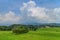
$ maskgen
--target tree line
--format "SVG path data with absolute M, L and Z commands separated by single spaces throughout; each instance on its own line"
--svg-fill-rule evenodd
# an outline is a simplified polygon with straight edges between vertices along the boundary
M 55 25 L 57 24 L 52 25 L 54 24 L 48 24 L 36 25 L 28 25 L 16 24 L 12 24 L 14 25 L 6 26 L 0 26 L 0 31 L 13 31 L 13 33 L 18 33 L 16 34 L 22 33 L 26 33 L 30 31 L 30 30 L 35 31 L 39 28 L 44 27 L 45 28 L 47 26 L 52 27 L 60 27 L 60 26 Z

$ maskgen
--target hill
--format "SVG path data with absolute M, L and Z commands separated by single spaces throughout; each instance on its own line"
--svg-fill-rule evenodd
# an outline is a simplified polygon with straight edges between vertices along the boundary
M 35 31 L 31 31 L 25 34 L 21 34 L 17 35 L 14 34 L 10 31 L 0 31 L 0 40 L 60 40 L 60 28 L 41 28 Z

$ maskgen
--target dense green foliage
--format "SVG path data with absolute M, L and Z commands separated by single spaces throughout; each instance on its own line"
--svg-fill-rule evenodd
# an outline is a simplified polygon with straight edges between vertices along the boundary
M 17 34 L 21 34 L 29 32 L 28 28 L 24 27 L 17 27 L 12 30 L 13 32 L 13 33 Z
M 20 27 L 24 28 L 27 28 L 26 31 L 27 29 L 35 31 L 38 27 L 33 25 L 26 25 L 16 24 L 12 24 L 14 25 L 6 26 L 0 26 L 0 31 L 10 31 L 15 28 L 15 29 Z M 22 28 L 20 28 L 20 29 L 21 29 Z
M 7 27 L 9 26 L 0 26 L 0 31 L 8 31 L 11 30 Z

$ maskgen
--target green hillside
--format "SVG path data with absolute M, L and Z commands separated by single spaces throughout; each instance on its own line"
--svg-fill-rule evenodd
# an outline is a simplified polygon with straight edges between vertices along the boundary
M 31 31 L 25 34 L 21 34 L 17 35 L 13 34 L 12 31 L 0 31 L 0 40 L 60 40 L 60 28 L 41 28 L 35 31 Z

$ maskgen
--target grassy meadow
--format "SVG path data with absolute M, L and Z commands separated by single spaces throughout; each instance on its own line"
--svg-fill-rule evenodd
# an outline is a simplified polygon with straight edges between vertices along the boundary
M 13 31 L 0 31 L 0 40 L 60 40 L 60 28 L 41 28 L 35 31 L 31 31 L 27 33 L 23 34 L 20 34 L 16 35 L 11 32 Z

